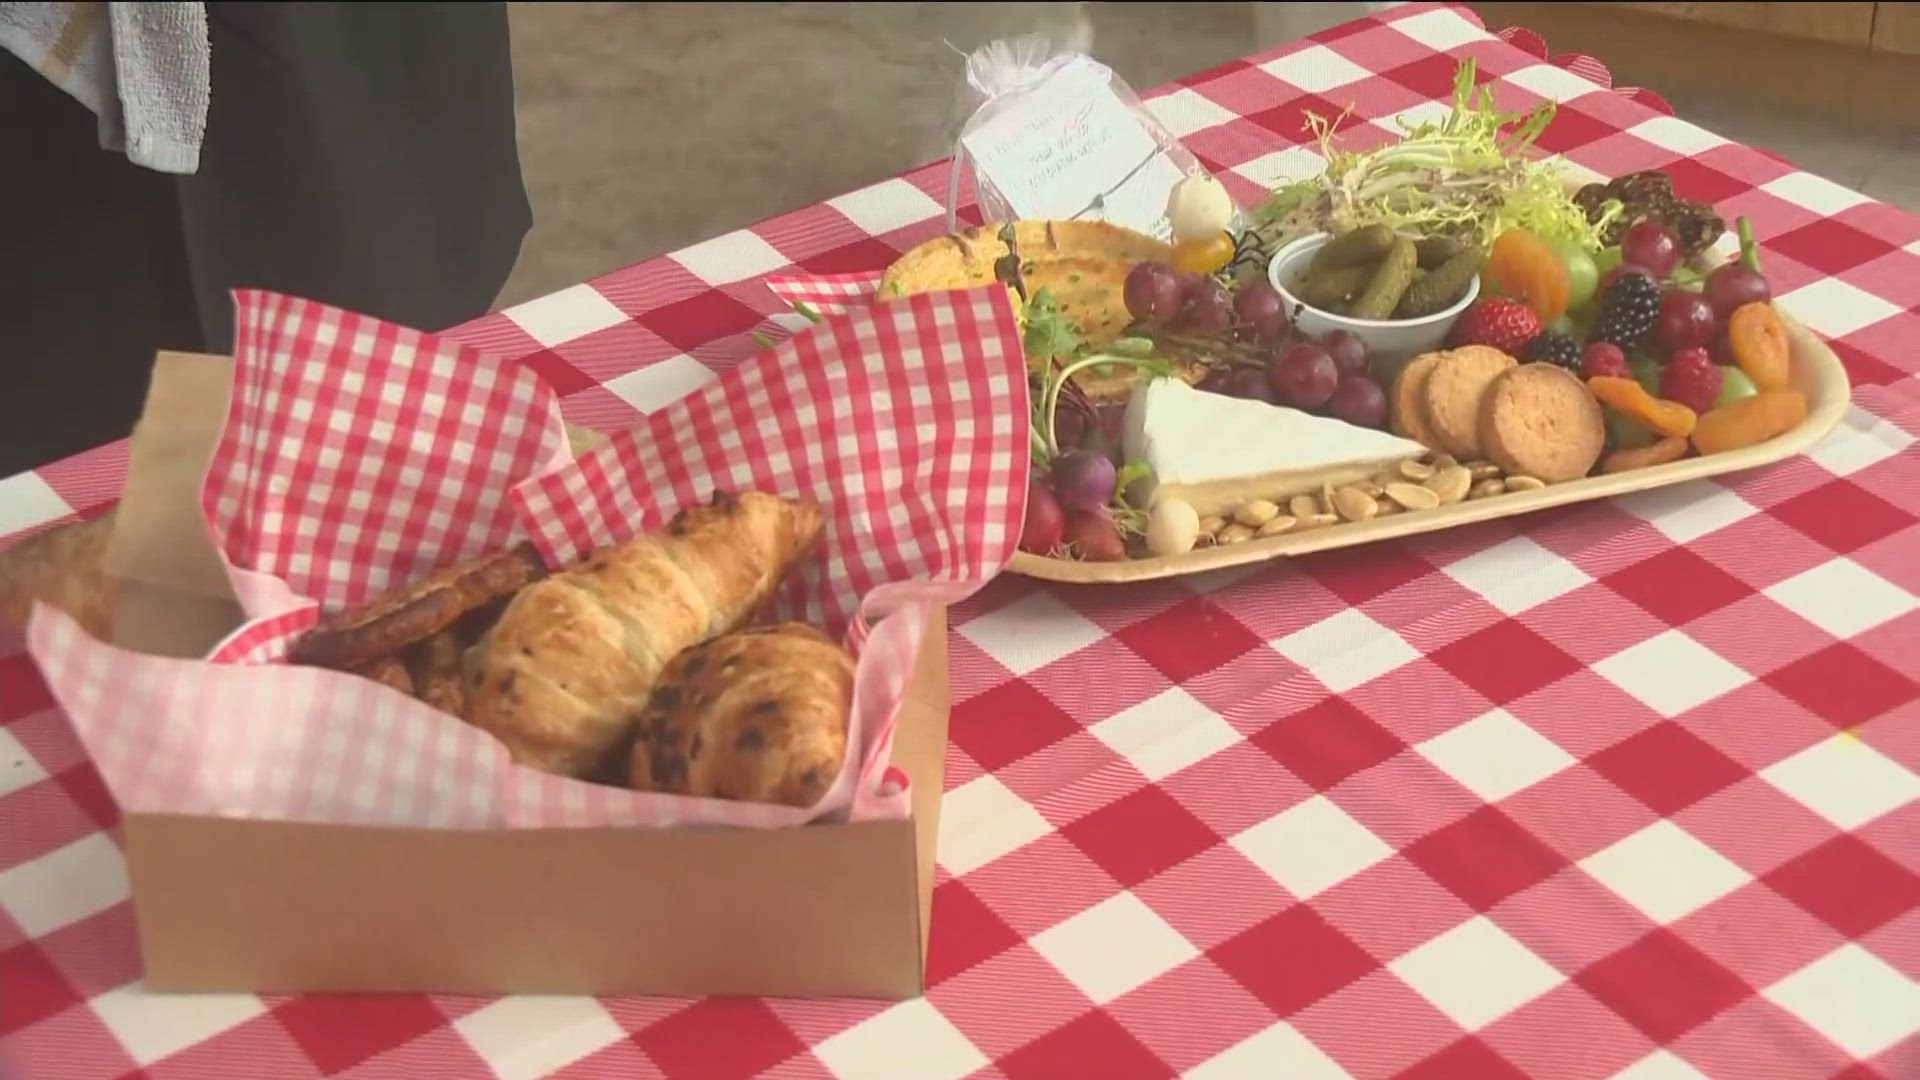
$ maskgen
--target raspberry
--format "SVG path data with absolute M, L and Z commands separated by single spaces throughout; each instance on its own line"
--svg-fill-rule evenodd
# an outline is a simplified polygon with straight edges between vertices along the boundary
M 1619 346 L 1610 342 L 1601 341 L 1588 344 L 1581 356 L 1581 376 L 1588 379 L 1605 376 L 1618 377 L 1632 377 L 1624 352 Z
M 1578 371 L 1581 360 L 1581 350 L 1579 344 L 1568 334 L 1550 329 L 1538 335 L 1524 347 L 1522 358 L 1530 362 L 1544 362 L 1551 363 L 1571 371 Z
M 1704 413 L 1712 409 L 1721 391 L 1724 373 L 1712 360 L 1706 348 L 1693 347 L 1675 351 L 1669 358 L 1662 373 L 1660 396 L 1687 406 L 1697 413 Z
M 1452 329 L 1451 340 L 1454 345 L 1480 344 L 1489 346 L 1517 356 L 1528 342 L 1540 334 L 1541 326 L 1538 316 L 1524 304 L 1503 298 L 1489 298 L 1477 301 L 1459 316 Z

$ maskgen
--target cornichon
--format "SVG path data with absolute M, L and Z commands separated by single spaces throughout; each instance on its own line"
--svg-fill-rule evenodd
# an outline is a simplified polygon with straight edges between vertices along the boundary
M 1380 259 L 1392 249 L 1397 237 L 1388 226 L 1377 224 L 1351 230 L 1333 239 L 1317 250 L 1309 266 L 1310 276 L 1341 267 L 1370 263 Z
M 1349 309 L 1350 316 L 1357 319 L 1379 320 L 1390 317 L 1403 296 L 1408 291 L 1417 262 L 1417 253 L 1414 241 L 1409 238 L 1401 237 L 1396 239 L 1363 291 Z
M 1484 257 L 1477 249 L 1468 249 L 1459 252 L 1409 287 L 1394 313 L 1397 318 L 1419 318 L 1437 313 L 1457 301 L 1481 266 Z
M 1417 242 L 1418 264 L 1422 269 L 1431 270 L 1436 269 L 1459 253 L 1463 247 L 1462 243 L 1455 238 L 1443 236 L 1430 236 Z
M 1358 265 L 1310 274 L 1301 285 L 1297 294 L 1300 300 L 1313 307 L 1325 311 L 1331 311 L 1334 305 L 1341 303 L 1364 287 L 1373 274 L 1373 265 Z

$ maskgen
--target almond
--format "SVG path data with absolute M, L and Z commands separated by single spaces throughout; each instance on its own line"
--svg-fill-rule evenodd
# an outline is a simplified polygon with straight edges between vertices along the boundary
M 1460 502 L 1466 498 L 1473 481 L 1470 470 L 1458 465 L 1454 465 L 1438 471 L 1424 481 L 1424 486 L 1436 495 L 1440 504 L 1447 505 Z
M 1374 498 L 1353 486 L 1347 486 L 1333 491 L 1331 501 L 1337 514 L 1346 521 L 1356 522 L 1368 520 L 1377 514 L 1378 508 Z
M 1440 504 L 1439 496 L 1433 491 L 1423 486 L 1410 483 L 1396 483 L 1387 486 L 1386 495 L 1393 500 L 1409 510 L 1421 510 L 1434 508 Z

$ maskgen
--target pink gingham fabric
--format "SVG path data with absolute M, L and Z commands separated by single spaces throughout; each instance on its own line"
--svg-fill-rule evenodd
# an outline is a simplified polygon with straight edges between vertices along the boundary
M 29 1076 L 558 1077 L 1248 1078 L 1900 1078 L 1920 1075 L 1920 696 L 1914 659 L 1920 652 L 1920 219 L 1674 117 L 1652 94 L 1608 89 L 1603 67 L 1551 54 L 1534 34 L 1489 35 L 1467 9 L 1422 3 L 1195 75 L 1146 95 L 1152 108 L 1240 198 L 1314 165 L 1301 114 L 1354 108 L 1355 138 L 1386 138 L 1396 115 L 1432 116 L 1468 55 L 1507 104 L 1561 103 L 1545 146 L 1604 174 L 1663 167 L 1683 192 L 1753 220 L 1779 301 L 1834 345 L 1857 391 L 1841 428 L 1804 456 L 1755 472 L 1290 562 L 1126 588 L 1070 588 L 1003 576 L 952 611 L 953 710 L 926 998 L 909 1002 L 543 998 L 154 997 L 143 994 L 109 798 L 25 657 L 0 658 L 0 737 L 20 744 L 0 813 L 0 1033 Z M 539 370 L 572 421 L 611 430 L 658 411 L 803 321 L 765 287 L 766 275 L 871 274 L 943 227 L 944 168 L 934 165 L 468 324 L 456 337 Z M 111 448 L 0 483 L 0 509 L 24 528 L 97 509 L 114 497 L 121 462 Z
M 908 792 L 885 772 L 894 720 L 931 605 L 962 599 L 998 570 L 1013 550 L 1024 493 L 1026 367 L 1014 314 L 1001 289 L 975 289 L 854 311 L 788 339 L 571 463 L 555 399 L 527 368 L 478 356 L 463 346 L 306 301 L 254 291 L 238 294 L 234 401 L 202 490 L 209 526 L 253 623 L 238 630 L 203 664 L 141 656 L 90 639 L 60 612 L 42 607 L 28 631 L 28 649 L 120 807 L 131 810 L 370 825 L 525 826 L 688 824 L 782 827 L 824 817 L 861 820 L 904 816 Z M 717 489 L 780 491 L 819 503 L 826 522 L 822 555 L 795 570 L 770 611 L 885 643 L 858 651 L 848 757 L 834 785 L 812 809 L 631 792 L 518 767 L 494 738 L 407 696 L 348 674 L 273 664 L 320 607 L 335 608 L 427 571 L 530 535 L 555 566 L 651 528 Z M 868 596 L 885 605 L 877 628 L 856 617 Z

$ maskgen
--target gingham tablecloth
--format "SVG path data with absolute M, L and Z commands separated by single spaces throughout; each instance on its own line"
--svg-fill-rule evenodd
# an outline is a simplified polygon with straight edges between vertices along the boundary
M 1301 115 L 1357 106 L 1351 127 L 1440 114 L 1458 59 L 1471 55 L 1515 106 L 1548 96 L 1563 103 L 1542 144 L 1604 173 L 1665 167 L 1684 193 L 1753 219 L 1780 302 L 1833 341 L 1857 388 L 1846 423 L 1805 457 L 1747 474 L 1253 569 L 1120 589 L 1054 588 L 1007 576 L 952 614 L 953 713 L 927 996 L 907 1003 L 734 999 L 154 996 L 144 994 L 112 803 L 24 654 L 0 658 L 0 1073 L 33 1078 L 425 1077 L 1197 1077 L 1898 1078 L 1920 1070 L 1920 321 L 1920 220 L 1665 114 L 1650 95 L 1609 91 L 1598 63 L 1548 55 L 1532 34 L 1490 36 L 1467 11 L 1421 4 L 1189 78 L 1151 95 L 1153 109 L 1240 194 L 1311 163 Z M 870 271 L 939 229 L 945 167 L 932 166 L 475 321 L 457 336 L 532 364 L 562 392 L 574 422 L 610 428 L 675 398 L 742 356 L 777 305 L 760 282 L 769 271 Z M 0 536 L 104 509 L 123 478 L 123 445 L 0 481 Z

